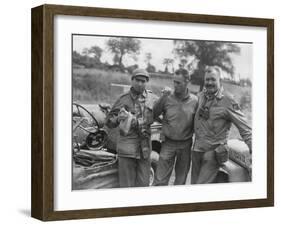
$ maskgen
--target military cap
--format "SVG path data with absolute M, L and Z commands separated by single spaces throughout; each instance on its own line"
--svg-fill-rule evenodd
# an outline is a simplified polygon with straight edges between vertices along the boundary
M 142 76 L 146 78 L 148 82 L 149 78 L 149 73 L 144 69 L 135 69 L 132 74 L 132 79 L 138 76 Z

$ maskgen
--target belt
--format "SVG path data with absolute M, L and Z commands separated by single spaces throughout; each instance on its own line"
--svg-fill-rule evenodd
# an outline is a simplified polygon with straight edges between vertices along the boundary
M 193 139 L 192 138 L 192 137 L 185 140 L 178 140 L 170 139 L 169 137 L 165 136 L 164 137 L 164 141 L 168 141 L 167 142 L 178 144 L 176 143 L 180 144 L 183 143 L 188 142 Z

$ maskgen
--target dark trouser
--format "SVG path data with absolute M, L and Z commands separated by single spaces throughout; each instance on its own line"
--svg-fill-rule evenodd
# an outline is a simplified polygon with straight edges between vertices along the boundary
M 215 152 L 215 151 L 200 152 L 194 151 L 192 153 L 192 165 L 191 180 L 191 184 L 200 184 L 213 183 L 215 180 L 220 167 L 220 166 L 216 159 Z
M 120 187 L 142 187 L 149 186 L 150 166 L 150 158 L 146 159 L 139 159 L 124 157 L 118 157 L 119 182 Z
M 172 173 L 175 163 L 175 178 L 174 185 L 182 185 L 186 183 L 187 174 L 188 174 L 190 166 L 191 154 L 192 139 L 188 139 L 190 140 L 180 142 L 176 140 L 176 142 L 168 140 L 162 143 L 160 155 L 157 164 L 156 172 L 155 176 L 154 185 L 157 186 L 168 185 L 170 177 Z

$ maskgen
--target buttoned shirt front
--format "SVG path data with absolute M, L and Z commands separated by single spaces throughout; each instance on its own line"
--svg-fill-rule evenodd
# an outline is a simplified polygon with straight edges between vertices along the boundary
M 153 108 L 154 118 L 157 118 L 161 114 L 163 114 L 162 128 L 162 132 L 164 136 L 172 140 L 177 141 L 185 141 L 193 136 L 193 128 L 194 116 L 196 111 L 197 105 L 197 97 L 192 94 L 188 93 L 183 99 L 180 99 L 173 94 L 166 96 L 162 96 L 156 103 Z
M 212 97 L 208 97 L 204 91 L 198 94 L 198 108 L 196 112 L 194 122 L 195 138 L 194 151 L 207 152 L 205 151 L 214 150 L 219 144 L 226 144 L 228 136 L 232 123 L 237 127 L 241 136 L 251 150 L 252 134 L 251 128 L 246 119 L 239 106 L 231 96 L 224 93 L 222 87 L 212 99 Z M 202 117 L 200 110 L 204 109 L 204 107 L 207 107 L 208 117 Z

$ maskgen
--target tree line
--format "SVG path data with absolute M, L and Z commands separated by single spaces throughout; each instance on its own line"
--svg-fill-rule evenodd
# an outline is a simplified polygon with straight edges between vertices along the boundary
M 227 73 L 233 78 L 235 70 L 231 56 L 233 54 L 239 54 L 241 50 L 239 46 L 235 44 L 226 42 L 214 41 L 188 40 L 173 40 L 173 52 L 174 58 L 163 58 L 162 63 L 165 67 L 164 71 L 157 70 L 155 66 L 151 62 L 154 55 L 150 52 L 145 53 L 146 70 L 151 73 L 159 73 L 172 74 L 177 67 L 186 68 L 190 73 L 192 82 L 202 85 L 203 81 L 204 71 L 206 67 L 215 65 L 219 66 Z M 81 54 L 76 51 L 73 51 L 73 63 L 87 68 L 95 68 L 107 70 L 115 70 L 125 72 L 130 72 L 138 67 L 137 63 L 141 48 L 141 40 L 136 38 L 123 37 L 117 38 L 109 38 L 106 42 L 106 50 L 111 53 L 113 65 L 106 62 L 101 62 L 102 54 L 103 56 L 105 50 L 96 45 L 89 48 L 84 48 Z M 125 67 L 124 62 L 124 57 L 133 59 L 136 63 L 129 66 Z M 176 60 L 179 64 L 175 65 Z M 167 70 L 172 67 L 171 71 Z

